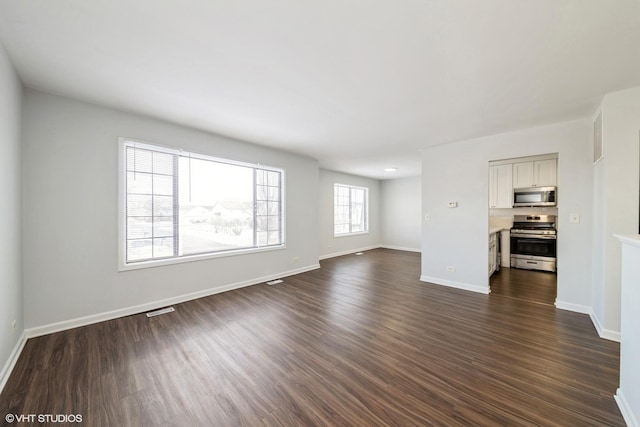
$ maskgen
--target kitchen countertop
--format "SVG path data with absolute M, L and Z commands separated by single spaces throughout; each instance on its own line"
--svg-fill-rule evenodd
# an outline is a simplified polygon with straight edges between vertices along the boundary
M 497 233 L 503 230 L 509 230 L 509 228 L 508 227 L 500 226 L 491 226 L 489 230 L 489 234 L 491 235 L 492 234 Z

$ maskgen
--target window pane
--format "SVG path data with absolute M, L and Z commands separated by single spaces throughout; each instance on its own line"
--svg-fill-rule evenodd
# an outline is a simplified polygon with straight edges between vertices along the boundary
M 158 216 L 166 217 L 167 216 L 173 216 L 173 196 L 153 196 L 153 215 L 157 217 Z
M 167 237 L 172 239 L 173 233 L 173 217 L 162 217 L 160 218 L 154 218 L 153 225 L 153 237 L 156 238 L 163 237 L 161 238 Z
M 213 161 L 184 157 L 180 157 L 179 170 L 180 254 L 185 255 L 249 247 L 253 247 L 253 218 L 254 214 L 253 201 L 254 194 L 253 169 L 248 167 L 226 164 Z
M 173 176 L 159 175 L 154 175 L 153 180 L 153 193 L 157 195 L 166 195 L 173 196 Z
M 367 216 L 367 194 L 368 190 L 364 188 L 335 184 L 334 187 L 334 234 L 344 234 L 362 232 L 368 231 Z
M 131 217 L 127 219 L 127 239 L 151 238 L 153 229 L 152 228 L 153 221 L 152 217 Z
M 161 257 L 173 256 L 174 229 L 173 220 L 173 206 L 174 180 L 173 173 L 174 155 L 133 146 L 125 146 L 126 160 L 126 217 L 127 261 L 134 261 L 151 259 Z
M 267 233 L 268 237 L 268 242 L 267 244 L 271 245 L 280 243 L 280 237 L 281 239 L 280 232 L 278 231 L 270 231 Z
M 268 180 L 268 185 L 271 186 L 279 186 L 280 178 L 280 173 L 278 172 L 273 171 L 269 171 L 267 172 Z
M 140 240 L 129 240 L 127 243 L 127 260 L 132 261 L 148 259 L 152 259 L 152 247 L 153 249 L 152 239 L 144 239 Z
M 265 201 L 258 201 L 257 204 L 257 215 L 266 215 L 268 211 L 267 205 L 269 204 Z
M 126 167 L 127 171 L 147 172 L 150 173 L 152 172 L 152 152 L 148 150 L 130 147 L 127 147 L 126 151 L 127 157 L 127 165 Z
M 282 243 L 282 193 L 283 173 L 277 170 L 259 169 L 250 165 L 233 164 L 194 154 L 185 155 L 141 143 L 125 142 L 124 152 L 125 172 L 125 193 L 124 235 L 126 250 L 126 262 L 132 262 L 262 246 Z M 348 210 L 349 200 L 347 196 L 345 203 Z
M 264 246 L 268 244 L 268 233 L 265 231 L 260 231 L 256 233 L 257 241 L 257 245 L 260 246 Z
M 154 258 L 163 257 L 169 257 L 173 256 L 174 252 L 173 244 L 174 244 L 173 238 L 153 238 L 153 250 Z
M 152 194 L 152 175 L 147 173 L 133 172 L 127 172 L 127 192 L 130 194 L 143 194 L 148 195 Z
M 279 217 L 277 216 L 268 216 L 268 226 L 267 224 L 268 230 L 275 230 L 279 229 Z
M 152 216 L 152 195 L 137 195 L 133 194 L 128 196 L 127 203 L 127 216 Z
M 341 234 L 348 233 L 348 225 L 346 224 L 336 224 L 335 227 L 335 234 Z
M 259 185 L 266 185 L 267 183 L 267 171 L 261 169 L 257 169 L 256 172 L 256 184 Z
M 173 175 L 173 163 L 174 155 L 172 154 L 156 152 L 153 152 L 153 173 L 158 174 Z
M 277 202 L 268 202 L 267 206 L 268 206 L 267 210 L 267 214 L 270 215 L 277 215 L 279 212 L 279 203 Z

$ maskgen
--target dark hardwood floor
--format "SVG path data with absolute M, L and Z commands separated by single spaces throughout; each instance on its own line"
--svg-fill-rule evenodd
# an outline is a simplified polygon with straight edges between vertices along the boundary
M 548 426 L 625 425 L 613 398 L 618 384 L 619 344 L 598 338 L 588 316 L 560 310 L 526 297 L 514 297 L 503 282 L 488 296 L 420 282 L 420 254 L 381 249 L 354 256 L 346 256 L 323 261 L 321 269 L 291 277 L 276 286 L 258 285 L 177 305 L 175 312 L 149 319 L 140 314 L 29 340 L 0 398 L 0 413 L 5 414 L 82 414 L 83 425 L 106 426 L 343 425 L 347 426 L 408 425 L 525 425 Z M 508 273 L 516 281 L 517 271 Z
M 557 274 L 541 271 L 503 268 L 497 272 L 491 276 L 490 284 L 491 292 L 493 297 L 515 298 L 528 302 L 554 306 L 557 293 Z

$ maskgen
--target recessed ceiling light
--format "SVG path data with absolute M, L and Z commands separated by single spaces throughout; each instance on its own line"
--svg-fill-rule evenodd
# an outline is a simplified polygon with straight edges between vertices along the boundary
M 384 169 L 385 172 L 394 172 L 398 170 L 397 168 L 393 167 L 389 167 Z

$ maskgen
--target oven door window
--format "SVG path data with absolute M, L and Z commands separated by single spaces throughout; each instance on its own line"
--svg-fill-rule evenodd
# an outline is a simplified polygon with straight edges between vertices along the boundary
M 556 257 L 556 239 L 550 239 L 531 237 L 515 237 L 511 236 L 511 254 L 547 257 Z

